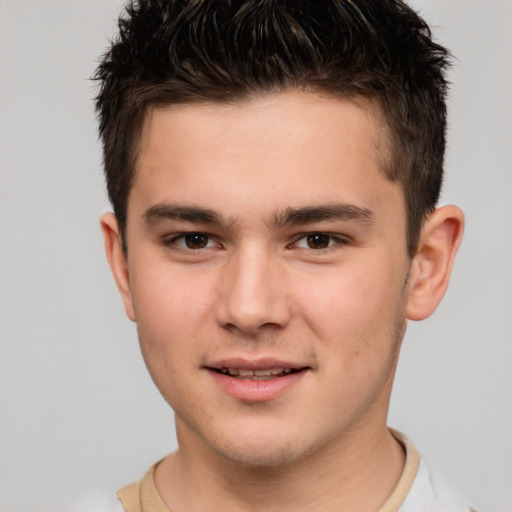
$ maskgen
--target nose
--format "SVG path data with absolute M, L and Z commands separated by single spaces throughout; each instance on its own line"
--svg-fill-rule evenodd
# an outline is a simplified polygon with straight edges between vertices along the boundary
M 247 334 L 254 334 L 270 328 L 282 328 L 288 323 L 291 315 L 291 306 L 286 287 L 286 270 L 282 262 L 262 248 L 254 247 L 250 247 L 239 251 L 228 260 L 220 278 L 219 289 L 219 298 L 216 309 L 217 322 L 223 327 L 232 330 L 237 330 Z

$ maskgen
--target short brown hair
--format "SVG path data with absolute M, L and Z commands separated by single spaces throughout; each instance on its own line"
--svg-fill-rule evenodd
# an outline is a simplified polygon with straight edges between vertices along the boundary
M 98 67 L 95 77 L 101 83 L 95 106 L 99 115 L 107 188 L 121 231 L 125 233 L 128 198 L 134 175 L 140 136 L 146 114 L 150 107 L 184 103 L 237 101 L 255 95 L 294 89 L 310 89 L 349 98 L 371 100 L 378 106 L 389 129 L 390 157 L 385 173 L 402 184 L 407 208 L 407 246 L 410 257 L 414 255 L 423 219 L 436 207 L 442 182 L 445 144 L 447 82 L 444 75 L 449 55 L 446 49 L 432 41 L 430 28 L 416 12 L 399 0 L 133 0 L 119 19 L 119 33 Z

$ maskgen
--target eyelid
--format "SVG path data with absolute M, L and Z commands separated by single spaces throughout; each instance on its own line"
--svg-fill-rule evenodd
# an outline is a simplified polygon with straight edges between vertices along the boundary
M 294 242 L 290 243 L 288 247 L 293 248 L 303 249 L 316 252 L 320 252 L 332 249 L 338 246 L 342 245 L 346 245 L 350 243 L 349 237 L 343 235 L 320 231 L 312 231 L 310 232 L 302 233 L 296 237 Z M 306 240 L 308 236 L 312 235 L 319 235 L 329 237 L 329 244 L 327 247 L 313 248 L 308 246 L 300 247 L 299 248 L 298 243 L 302 240 Z
M 178 250 L 181 250 L 189 252 L 197 252 L 202 251 L 216 247 L 220 247 L 219 241 L 216 241 L 215 237 L 207 233 L 196 231 L 187 231 L 179 233 L 168 235 L 162 238 L 162 245 L 166 247 L 172 247 Z M 204 237 L 208 239 L 207 245 L 204 247 L 195 248 L 190 248 L 185 245 L 185 238 L 189 235 L 199 235 Z M 179 241 L 183 241 L 183 244 L 178 243 Z

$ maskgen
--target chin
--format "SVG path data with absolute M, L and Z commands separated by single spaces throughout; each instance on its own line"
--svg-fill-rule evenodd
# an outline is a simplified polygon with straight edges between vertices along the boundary
M 287 435 L 282 431 L 280 436 L 276 431 L 260 432 L 252 434 L 238 435 L 220 439 L 203 439 L 207 446 L 220 457 L 230 462 L 250 468 L 273 468 L 284 467 L 298 462 L 319 451 L 329 441 L 313 443 L 311 435 L 308 439 L 300 438 L 304 436 Z
M 232 446 L 226 447 L 217 447 L 211 446 L 217 455 L 230 462 L 247 467 L 254 468 L 276 468 L 286 466 L 296 462 L 305 457 L 297 449 L 290 446 L 283 446 L 279 447 L 273 446 L 271 447 L 267 446 L 236 447 Z

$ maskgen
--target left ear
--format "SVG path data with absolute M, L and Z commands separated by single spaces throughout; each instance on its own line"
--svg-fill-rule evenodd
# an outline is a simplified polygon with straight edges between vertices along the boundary
M 455 256 L 462 239 L 464 224 L 464 215 L 458 207 L 450 205 L 436 209 L 423 224 L 417 251 L 412 261 L 409 279 L 409 290 L 406 311 L 407 318 L 411 320 L 421 320 L 430 316 L 435 310 L 442 299 L 447 289 Z

